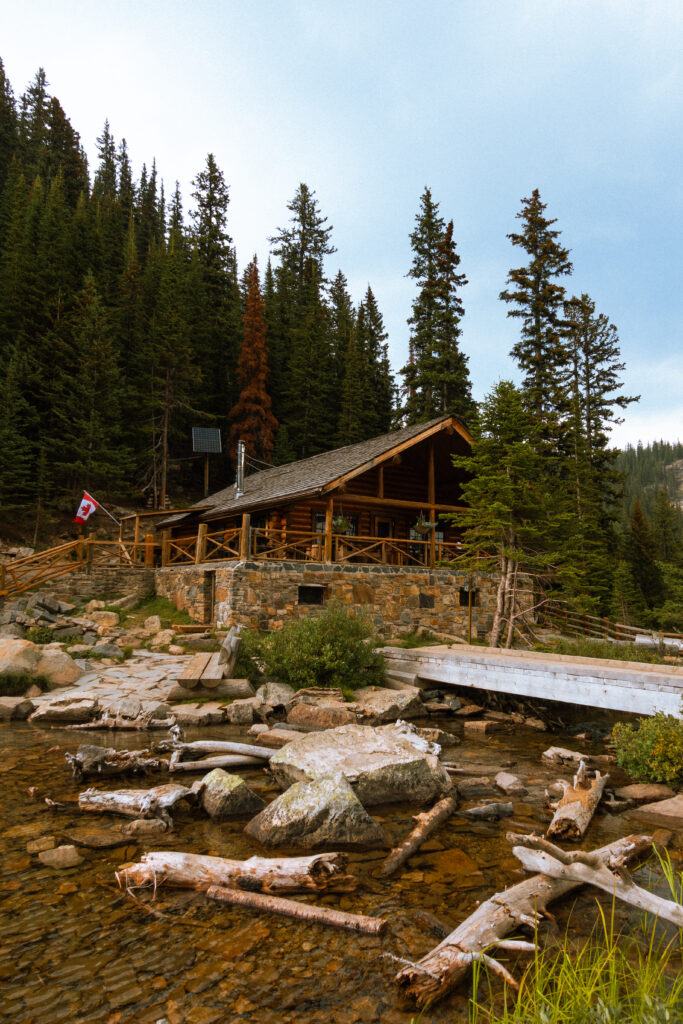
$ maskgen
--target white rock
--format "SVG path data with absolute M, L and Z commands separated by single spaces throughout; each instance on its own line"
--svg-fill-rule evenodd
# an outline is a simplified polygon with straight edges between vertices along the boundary
M 111 627 L 119 625 L 120 619 L 118 612 L 95 610 L 90 615 L 91 620 L 101 626 L 106 626 Z

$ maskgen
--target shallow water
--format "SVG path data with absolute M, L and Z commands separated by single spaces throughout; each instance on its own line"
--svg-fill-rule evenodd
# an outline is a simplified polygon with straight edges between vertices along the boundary
M 507 766 L 528 784 L 532 794 L 516 803 L 513 819 L 472 825 L 456 813 L 392 880 L 378 877 L 384 851 L 350 853 L 350 870 L 360 879 L 357 892 L 317 897 L 318 903 L 344 910 L 388 918 L 391 927 L 381 940 L 217 904 L 196 892 L 162 888 L 153 903 L 142 893 L 138 905 L 116 889 L 114 871 L 125 861 L 138 860 L 147 849 L 175 849 L 240 858 L 267 853 L 243 834 L 244 820 L 215 824 L 196 815 L 177 816 L 173 832 L 150 840 L 128 840 L 116 849 L 80 850 L 85 860 L 79 867 L 55 872 L 26 851 L 26 843 L 45 835 L 66 843 L 70 827 L 86 825 L 113 831 L 123 820 L 109 815 L 81 815 L 74 804 L 83 785 L 73 781 L 63 755 L 83 741 L 118 747 L 141 747 L 154 740 L 152 734 L 75 732 L 6 724 L 0 726 L 0 908 L 0 1021 L 27 1024 L 157 1022 L 176 1024 L 246 1021 L 260 1024 L 409 1023 L 415 1015 L 397 1006 L 394 978 L 398 965 L 381 953 L 416 960 L 438 943 L 433 917 L 451 929 L 494 892 L 523 878 L 504 836 L 509 827 L 540 828 L 550 818 L 539 796 L 557 774 L 540 765 L 540 752 L 551 744 L 577 747 L 572 738 L 524 731 L 465 743 L 449 752 L 449 761 Z M 556 908 L 560 929 L 572 913 L 572 932 L 580 936 L 589 933 L 596 919 L 595 895 L 585 894 Z M 372 808 L 394 846 L 411 828 L 416 806 L 390 805 Z M 632 831 L 626 819 L 604 813 L 596 816 L 586 845 L 594 847 Z M 422 1022 L 465 1020 L 467 986 L 421 1016 Z M 239 772 L 268 800 L 278 793 L 266 771 Z M 244 731 L 216 726 L 187 736 L 244 739 Z M 153 785 L 165 780 L 155 775 L 148 781 L 105 780 L 98 789 Z M 41 798 L 46 795 L 68 806 L 50 810 Z M 26 790 L 37 785 L 40 795 L 32 798 Z M 624 922 L 629 911 L 618 909 L 617 918 Z M 188 784 L 200 775 L 182 776 Z M 302 851 L 278 849 L 277 855 Z

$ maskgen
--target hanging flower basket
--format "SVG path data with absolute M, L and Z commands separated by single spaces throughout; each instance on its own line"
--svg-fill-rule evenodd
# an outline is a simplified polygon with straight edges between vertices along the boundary
M 413 529 L 418 533 L 422 535 L 426 535 L 439 524 L 435 522 L 427 521 L 421 513 L 417 520 L 413 525 Z
M 351 528 L 351 524 L 347 518 L 343 515 L 338 515 L 332 518 L 332 528 L 334 533 L 339 534 L 347 534 Z

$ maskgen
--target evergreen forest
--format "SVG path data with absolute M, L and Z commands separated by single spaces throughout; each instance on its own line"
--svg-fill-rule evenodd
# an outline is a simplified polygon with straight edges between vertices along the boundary
M 389 362 L 387 332 L 372 286 L 353 298 L 344 273 L 333 265 L 333 232 L 310 185 L 301 182 L 269 239 L 271 256 L 264 267 L 249 253 L 240 262 L 230 232 L 230 189 L 211 152 L 193 179 L 187 210 L 178 182 L 168 195 L 154 159 L 135 175 L 125 139 L 116 139 L 105 120 L 91 169 L 78 133 L 40 70 L 18 98 L 0 65 L 0 506 L 3 524 L 20 514 L 38 526 L 73 510 L 84 487 L 104 499 L 156 508 L 185 505 L 202 497 L 203 457 L 192 452 L 191 427 L 220 427 L 226 457 L 212 467 L 212 491 L 231 483 L 237 439 L 245 439 L 251 469 L 301 458 L 451 412 L 465 420 L 476 439 L 464 496 L 470 506 L 464 539 L 473 570 L 494 568 L 502 574 L 498 634 L 514 641 L 518 578 L 532 579 L 539 604 L 551 593 L 583 609 L 649 625 L 683 629 L 683 535 L 680 478 L 667 468 L 683 457 L 683 446 L 663 443 L 620 453 L 609 447 L 609 428 L 636 397 L 622 394 L 618 330 L 587 294 L 575 295 L 565 286 L 573 271 L 571 257 L 537 189 L 521 202 L 518 230 L 508 234 L 514 264 L 499 295 L 520 331 L 511 353 L 522 383 L 501 380 L 479 405 L 475 404 L 462 339 L 466 277 L 457 248 L 453 221 L 444 217 L 429 188 L 423 189 L 410 238 L 413 262 L 405 270 L 414 285 L 408 358 L 396 381 Z

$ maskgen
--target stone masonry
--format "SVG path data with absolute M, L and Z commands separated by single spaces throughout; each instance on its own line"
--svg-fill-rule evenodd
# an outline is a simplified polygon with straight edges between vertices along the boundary
M 218 626 L 238 624 L 262 630 L 279 630 L 288 619 L 318 614 L 326 604 L 336 601 L 369 615 L 380 633 L 408 632 L 419 628 L 465 636 L 467 631 L 467 575 L 453 570 L 381 565 L 351 565 L 278 561 L 268 562 L 240 562 L 230 561 L 183 567 L 168 567 L 156 570 L 156 591 L 200 622 L 215 621 Z M 476 595 L 472 610 L 472 636 L 483 638 L 492 625 L 497 579 L 479 574 L 474 581 Z
M 101 566 L 93 565 L 90 571 L 77 571 L 53 580 L 48 580 L 41 584 L 41 589 L 48 591 L 62 601 L 72 601 L 84 598 L 113 598 L 134 593 L 139 599 L 154 592 L 154 569 Z

